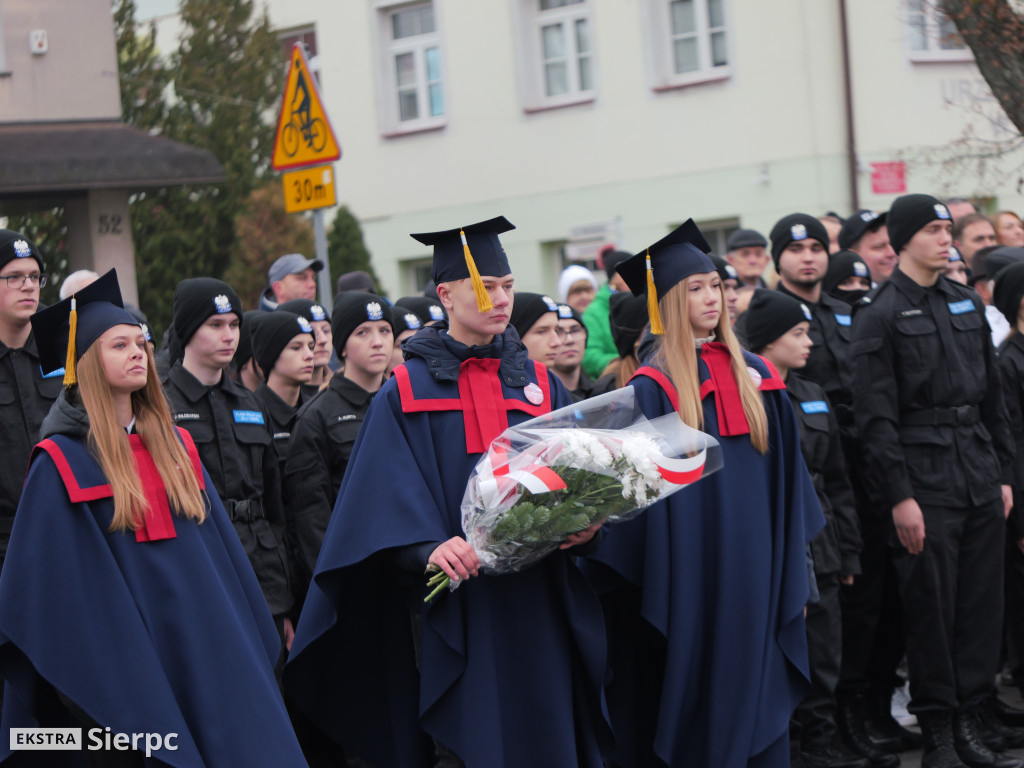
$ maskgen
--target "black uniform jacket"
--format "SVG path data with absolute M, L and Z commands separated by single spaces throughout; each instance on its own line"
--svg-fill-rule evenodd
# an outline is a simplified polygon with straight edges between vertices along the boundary
M 1014 506 L 1008 519 L 1008 535 L 1016 539 L 1024 538 L 1024 336 L 1014 330 L 1000 346 L 998 352 L 998 365 L 1001 373 L 1005 400 L 1016 451 L 1014 466 Z
M 923 288 L 898 269 L 854 315 L 854 415 L 860 436 L 869 490 L 879 503 L 889 507 L 913 496 L 921 505 L 960 507 L 987 503 L 1000 496 L 1000 484 L 1012 484 L 1014 451 L 1000 379 L 981 300 L 973 291 L 941 276 L 934 287 Z
M 255 392 L 255 393 L 268 417 L 272 437 L 280 468 L 280 475 L 283 479 L 288 447 L 298 411 L 308 398 L 302 389 L 298 403 L 294 408 L 278 396 L 264 381 Z M 282 498 L 288 498 L 287 493 Z
M 831 405 L 822 387 L 792 371 L 786 379 L 786 390 L 797 416 L 802 453 L 825 517 L 826 527 L 810 542 L 816 574 L 837 573 L 847 575 L 860 573 L 859 556 L 862 546 L 853 494 L 847 474 L 838 427 Z
M 287 553 L 284 543 L 286 523 L 281 493 L 280 471 L 270 429 L 270 418 L 255 395 L 223 375 L 218 385 L 206 387 L 184 368 L 180 361 L 172 367 L 163 383 L 176 424 L 189 431 L 239 536 L 256 573 L 271 611 L 276 616 L 289 610 L 294 602 L 288 579 Z
M 819 384 L 825 391 L 837 414 L 837 419 L 844 424 L 849 421 L 849 406 L 851 402 L 852 370 L 851 365 L 852 319 L 850 305 L 822 291 L 818 303 L 812 303 L 789 291 L 780 283 L 777 290 L 806 305 L 812 313 L 808 334 L 814 344 L 806 366 L 801 371 L 800 375 Z
M 19 502 L 32 448 L 38 441 L 42 423 L 62 388 L 63 368 L 46 377 L 42 373 L 34 337 L 30 335 L 24 348 L 12 349 L 0 342 L 0 464 L 0 566 L 6 551 L 14 515 Z
M 284 471 L 284 492 L 291 512 L 298 578 L 297 595 L 303 595 L 311 577 L 353 447 L 373 395 L 340 374 L 334 376 L 326 388 L 300 408 L 293 429 Z

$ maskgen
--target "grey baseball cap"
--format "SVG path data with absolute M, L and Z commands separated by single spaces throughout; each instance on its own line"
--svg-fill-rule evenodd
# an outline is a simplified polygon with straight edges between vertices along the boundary
M 271 285 L 289 275 L 299 273 L 310 267 L 316 272 L 322 271 L 324 264 L 320 259 L 306 259 L 302 254 L 292 253 L 280 257 L 274 261 L 268 271 L 268 277 Z

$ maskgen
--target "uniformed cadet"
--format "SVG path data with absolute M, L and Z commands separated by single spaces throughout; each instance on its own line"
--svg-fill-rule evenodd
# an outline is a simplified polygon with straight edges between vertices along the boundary
M 872 287 L 869 269 L 862 257 L 853 251 L 842 250 L 830 256 L 828 269 L 822 284 L 823 290 L 830 295 L 847 303 L 852 306 L 856 304 L 869 293 Z
M 32 448 L 38 440 L 41 423 L 61 390 L 63 369 L 44 375 L 41 369 L 37 347 L 29 319 L 39 306 L 40 287 L 46 282 L 45 265 L 35 244 L 19 232 L 0 229 L 0 428 L 4 437 L 0 442 L 0 568 L 6 551 L 15 512 L 20 498 Z
M 868 267 L 873 286 L 877 286 L 889 278 L 897 263 L 897 255 L 892 246 L 886 223 L 887 213 L 868 209 L 861 209 L 843 221 L 838 240 L 841 250 L 854 252 L 862 258 Z
M 1019 262 L 1008 266 L 996 273 L 993 302 L 1012 327 L 1009 334 L 998 350 L 998 360 L 1009 418 L 1016 449 L 1014 488 L 1014 506 L 1007 520 L 1005 551 L 1005 624 L 1008 660 L 1015 685 L 1024 691 L 1024 460 L 1024 349 L 1024 322 L 1021 315 L 1021 305 L 1024 298 L 1024 262 Z M 996 700 L 992 703 L 998 707 L 1001 701 Z M 1018 719 L 1014 724 L 1022 724 Z
M 870 517 L 878 518 L 861 493 L 858 503 L 863 537 L 862 578 L 842 587 L 844 648 L 840 688 L 841 723 L 846 737 L 858 752 L 875 760 L 877 765 L 894 765 L 892 752 L 920 745 L 912 733 L 901 728 L 891 717 L 889 706 L 894 669 L 903 655 L 901 637 L 877 636 L 885 611 L 882 597 L 888 557 L 884 527 L 871 525 Z M 776 290 L 806 304 L 812 313 L 808 334 L 813 343 L 808 362 L 800 374 L 824 388 L 841 430 L 845 455 L 855 462 L 859 453 L 851 408 L 851 360 L 852 320 L 850 304 L 823 291 L 822 282 L 829 266 L 829 235 L 819 220 L 808 214 L 796 213 L 783 218 L 771 229 L 772 255 L 781 278 Z M 848 460 L 848 475 L 858 494 L 858 468 Z M 875 652 L 875 644 L 880 642 L 881 651 Z M 884 674 L 872 674 L 877 669 L 884 669 Z M 878 726 L 868 733 L 867 725 Z
M 441 302 L 436 298 L 425 296 L 409 296 L 398 299 L 394 305 L 396 312 L 403 310 L 411 312 L 416 315 L 424 326 L 429 326 L 446 320 L 447 315 Z
M 229 370 L 236 382 L 249 391 L 255 392 L 264 381 L 263 373 L 259 368 L 253 356 L 252 349 L 252 326 L 253 322 L 269 314 L 258 310 L 248 310 L 243 313 L 239 329 L 239 342 Z
M 811 684 L 811 690 L 793 715 L 800 725 L 802 761 L 807 768 L 868 768 L 872 764 L 845 744 L 837 728 L 836 689 L 840 674 L 842 633 L 839 584 L 851 584 L 859 571 L 860 534 L 853 494 L 847 475 L 837 422 L 823 388 L 795 372 L 804 368 L 813 346 L 808 333 L 812 315 L 807 305 L 779 292 L 757 291 L 747 312 L 747 341 L 751 350 L 773 363 L 783 379 L 798 422 L 802 452 L 826 520 L 826 527 L 810 542 L 819 599 L 807 607 L 806 624 Z
M 210 278 L 194 278 L 181 281 L 174 292 L 173 324 L 184 358 L 173 365 L 163 383 L 177 425 L 189 431 L 247 553 L 279 630 L 288 644 L 293 632 L 293 622 L 287 615 L 294 603 L 288 580 L 288 566 L 284 538 L 286 523 L 281 494 L 280 472 L 267 416 L 254 394 L 242 388 L 225 375 L 239 341 L 241 301 L 229 284 Z
M 344 474 L 364 416 L 374 395 L 382 386 L 385 370 L 391 362 L 393 343 L 392 310 L 380 296 L 358 291 L 338 295 L 334 308 L 332 336 L 343 370 L 319 393 L 299 410 L 294 426 L 285 464 L 284 479 L 285 496 L 294 512 L 296 567 L 301 582 L 295 586 L 300 602 L 309 583 Z
M 615 388 L 615 375 L 607 375 L 594 381 L 582 368 L 582 359 L 586 343 L 587 331 L 580 312 L 567 304 L 558 304 L 558 325 L 562 343 L 551 371 L 560 379 L 576 402 L 607 392 Z
M 516 292 L 516 299 L 510 317 L 510 325 L 514 327 L 527 350 L 529 358 L 544 365 L 551 371 L 560 351 L 563 337 L 560 333 L 557 303 L 550 296 L 529 292 Z
M 931 195 L 911 194 L 897 199 L 887 215 L 890 238 L 900 257 L 900 265 L 855 317 L 854 368 L 854 411 L 871 494 L 881 506 L 892 509 L 891 545 L 903 605 L 912 711 L 924 732 L 924 768 L 971 766 L 1021 766 L 1020 761 L 993 753 L 978 735 L 978 711 L 991 693 L 999 657 L 1002 609 L 1004 519 L 1012 506 L 1013 446 L 998 372 L 981 301 L 975 293 L 941 276 L 948 262 L 952 223 L 948 209 Z
M 314 351 L 314 372 L 309 383 L 304 389 L 311 396 L 324 387 L 334 374 L 329 365 L 333 350 L 331 315 L 325 308 L 315 301 L 307 299 L 293 299 L 279 306 L 279 309 L 297 314 L 305 318 L 313 327 L 315 344 Z
M 417 314 L 401 307 L 396 304 L 392 309 L 392 322 L 394 333 L 394 343 L 391 362 L 386 373 L 389 375 L 393 369 L 404 362 L 404 356 L 401 344 L 407 339 L 411 337 L 425 325 Z
M 303 387 L 309 383 L 314 371 L 314 342 L 312 325 L 304 317 L 281 309 L 266 314 L 253 324 L 252 337 L 253 356 L 261 370 L 265 372 L 266 380 L 255 392 L 269 418 L 275 448 L 282 474 L 292 430 L 298 410 L 307 398 L 303 395 Z
M 730 322 L 734 327 L 738 316 L 737 306 L 738 296 L 737 290 L 740 284 L 739 275 L 734 266 L 715 254 L 708 254 L 721 279 L 726 306 L 728 310 Z

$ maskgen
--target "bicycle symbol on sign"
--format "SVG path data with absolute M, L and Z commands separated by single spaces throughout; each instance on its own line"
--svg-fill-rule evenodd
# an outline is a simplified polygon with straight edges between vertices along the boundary
M 291 105 L 291 113 L 289 121 L 282 130 L 282 143 L 285 154 L 292 158 L 299 150 L 300 140 L 305 143 L 306 147 L 316 152 L 322 151 L 326 143 L 326 126 L 319 117 L 310 118 L 310 110 L 311 100 L 305 74 L 301 68 L 301 63 L 297 61 L 293 64 L 299 68 L 295 93 Z

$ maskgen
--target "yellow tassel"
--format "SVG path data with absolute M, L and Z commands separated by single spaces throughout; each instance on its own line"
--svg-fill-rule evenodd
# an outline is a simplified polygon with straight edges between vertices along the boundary
M 76 346 L 75 342 L 77 330 L 77 310 L 76 299 L 72 295 L 71 302 L 71 308 L 69 318 L 69 336 L 64 379 L 64 386 L 69 388 L 77 383 L 76 370 Z
M 648 308 L 651 333 L 658 335 L 664 334 L 664 330 L 660 313 L 657 294 L 653 276 L 653 272 L 650 255 L 648 250 L 646 258 L 647 278 L 647 286 Z
M 465 259 L 470 275 L 476 297 L 477 304 L 479 312 L 486 312 L 490 311 L 494 308 L 486 288 L 484 285 L 474 260 L 470 251 L 464 230 L 460 230 L 460 234 L 462 241 Z

